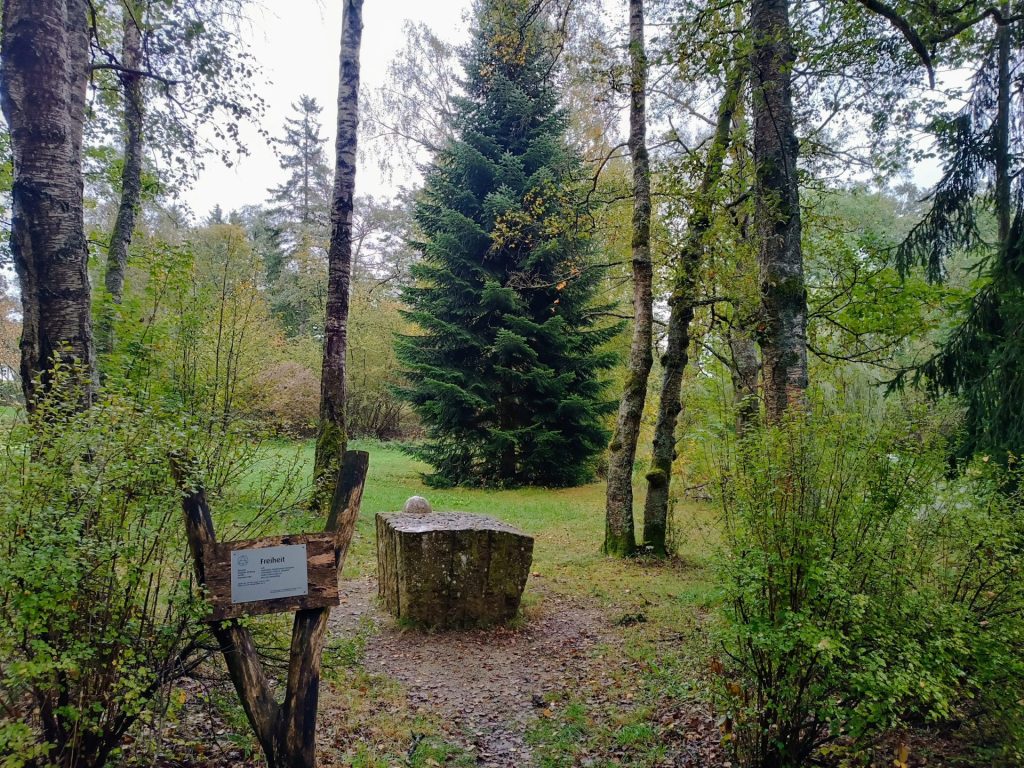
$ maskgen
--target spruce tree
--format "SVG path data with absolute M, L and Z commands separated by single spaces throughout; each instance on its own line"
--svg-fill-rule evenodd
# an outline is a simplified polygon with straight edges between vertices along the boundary
M 613 364 L 615 357 L 601 348 L 618 329 L 600 324 L 594 298 L 601 271 L 592 265 L 592 243 L 580 224 L 588 218 L 579 185 L 581 161 L 566 145 L 567 120 L 551 84 L 552 55 L 545 26 L 525 0 L 479 0 L 472 40 L 463 53 L 467 93 L 458 103 L 454 137 L 429 166 L 414 214 L 422 235 L 415 245 L 422 258 L 412 269 L 416 284 L 404 292 L 409 317 L 422 333 L 398 338 L 398 352 L 408 384 L 400 392 L 422 419 L 429 438 L 418 454 L 436 469 L 427 479 L 437 485 L 459 484 L 567 486 L 590 478 L 594 459 L 607 443 L 604 417 L 614 409 L 599 373 Z
M 269 190 L 271 205 L 267 212 L 267 221 L 276 230 L 271 233 L 275 246 L 274 263 L 268 263 L 267 279 L 273 307 L 289 335 L 322 337 L 323 331 L 324 298 L 327 288 L 327 248 L 330 231 L 330 197 L 334 175 L 325 152 L 327 138 L 322 136 L 320 118 L 322 108 L 313 97 L 302 95 L 292 106 L 296 116 L 286 118 L 282 137 L 276 140 L 281 168 L 288 174 L 286 182 Z
M 328 224 L 329 199 L 332 183 L 332 173 L 325 154 L 327 138 L 320 136 L 322 108 L 313 97 L 302 95 L 292 107 L 297 116 L 285 118 L 284 136 L 274 142 L 280 147 L 280 165 L 289 175 L 285 183 L 270 190 L 271 201 L 276 204 L 275 212 L 302 234 L 318 233 L 322 240 Z
M 1020 21 L 997 23 L 991 41 L 980 37 L 980 65 L 974 76 L 969 100 L 957 114 L 940 116 L 933 125 L 940 150 L 947 155 L 945 172 L 930 196 L 931 208 L 896 252 L 897 263 L 903 274 L 916 264 L 924 268 L 930 280 L 943 280 L 951 260 L 957 255 L 975 260 L 974 270 L 982 277 L 981 286 L 935 355 L 925 363 L 898 376 L 893 384 L 900 387 L 909 373 L 935 393 L 958 395 L 964 407 L 964 429 L 955 459 L 990 454 L 1004 462 L 1018 461 L 1024 450 L 1024 343 L 1020 328 L 1024 327 L 1024 183 L 1022 159 L 1024 136 L 1014 118 L 1021 110 L 1020 90 L 1014 86 L 1013 73 L 1021 67 L 1021 57 L 1013 42 L 1020 29 Z M 992 223 L 985 216 L 994 218 L 995 238 L 991 238 Z

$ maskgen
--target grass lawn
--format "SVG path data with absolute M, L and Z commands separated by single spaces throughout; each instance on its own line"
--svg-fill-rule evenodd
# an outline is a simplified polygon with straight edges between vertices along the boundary
M 0 424 L 6 425 L 11 423 L 22 417 L 24 413 L 24 409 L 20 406 L 6 405 L 0 405 Z

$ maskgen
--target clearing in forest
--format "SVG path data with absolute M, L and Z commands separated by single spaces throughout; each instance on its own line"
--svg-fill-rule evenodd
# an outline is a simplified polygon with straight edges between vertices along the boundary
M 702 696 L 705 643 L 701 629 L 706 582 L 699 553 L 705 551 L 709 510 L 689 505 L 688 558 L 668 565 L 612 560 L 597 553 L 603 528 L 603 485 L 560 490 L 526 489 L 500 491 L 427 489 L 419 482 L 420 465 L 392 448 L 371 445 L 371 468 L 356 542 L 344 582 L 342 604 L 332 617 L 331 683 L 322 700 L 321 758 L 329 765 L 391 765 L 396 764 L 515 766 L 544 765 L 720 765 L 719 735 Z M 426 495 L 436 508 L 491 514 L 535 536 L 534 562 L 519 620 L 508 628 L 432 633 L 399 625 L 377 606 L 373 518 L 377 512 L 398 510 L 407 496 Z

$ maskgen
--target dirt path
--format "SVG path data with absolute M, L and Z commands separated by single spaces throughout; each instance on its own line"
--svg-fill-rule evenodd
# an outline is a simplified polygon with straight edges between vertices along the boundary
M 589 655 L 597 644 L 618 642 L 606 619 L 592 606 L 533 587 L 533 593 L 541 598 L 522 628 L 433 633 L 398 628 L 393 620 L 376 607 L 376 579 L 368 578 L 345 583 L 341 607 L 332 613 L 331 633 L 350 633 L 368 615 L 379 629 L 367 642 L 364 661 L 367 670 L 383 674 L 403 684 L 413 710 L 434 712 L 445 722 L 446 738 L 476 755 L 478 765 L 500 768 L 530 765 L 531 755 L 523 736 L 531 721 L 543 712 L 545 693 L 564 689 L 586 674 Z

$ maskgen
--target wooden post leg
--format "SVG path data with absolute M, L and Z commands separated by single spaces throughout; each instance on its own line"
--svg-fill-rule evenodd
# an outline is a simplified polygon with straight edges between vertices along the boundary
M 271 686 L 260 663 L 251 634 L 235 620 L 214 623 L 211 628 L 226 662 L 227 668 L 248 720 L 267 757 L 269 765 L 274 766 L 274 734 L 279 715 L 279 707 L 274 699 Z M 183 498 L 187 537 L 193 560 L 197 583 L 205 587 L 205 552 L 212 550 L 216 542 L 211 514 L 203 489 L 191 489 Z M 184 474 L 178 471 L 179 483 Z
M 286 768 L 313 768 L 315 764 L 315 735 L 322 655 L 331 608 L 300 610 L 295 616 L 290 652 L 288 679 L 284 703 L 280 711 L 277 750 Z M 335 556 L 339 578 L 353 536 L 370 457 L 366 452 L 347 451 L 344 456 L 324 532 L 335 533 Z

